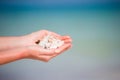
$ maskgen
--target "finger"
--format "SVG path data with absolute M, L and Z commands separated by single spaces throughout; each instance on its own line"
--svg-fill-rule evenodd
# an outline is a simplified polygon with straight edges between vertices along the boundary
M 51 59 L 59 55 L 64 52 L 64 51 L 69 49 L 70 47 L 71 49 L 71 45 L 67 47 L 58 53 L 57 53 L 52 56 L 51 55 Z
M 47 62 L 51 59 L 53 58 L 51 56 L 41 55 L 39 56 L 37 56 L 36 59 L 42 61 Z
M 65 44 L 54 51 L 56 52 L 54 53 L 58 54 L 63 52 L 67 50 L 67 48 L 68 50 L 71 45 L 72 44 Z
M 63 36 L 62 35 L 61 40 L 71 39 L 70 36 Z
M 68 39 L 64 40 L 64 43 L 71 43 L 73 41 L 71 39 Z

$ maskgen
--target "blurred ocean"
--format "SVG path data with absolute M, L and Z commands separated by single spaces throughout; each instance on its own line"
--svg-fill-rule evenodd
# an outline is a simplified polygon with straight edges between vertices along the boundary
M 119 5 L 114 4 L 112 5 L 106 5 L 100 6 L 96 5 L 89 7 L 90 6 L 85 6 L 81 8 L 81 6 L 77 6 L 69 8 L 69 7 L 64 8 L 64 7 L 39 8 L 37 7 L 30 7 L 22 6 L 24 7 L 16 6 L 5 6 L 1 5 L 0 10 L 0 36 L 16 36 L 23 35 L 36 31 L 40 30 L 45 29 L 58 33 L 62 35 L 69 35 L 72 37 L 73 41 L 73 47 L 69 50 L 65 52 L 61 55 L 46 63 L 40 61 L 30 60 L 21 60 L 4 65 L 0 66 L 0 80 L 120 80 L 120 11 L 120 7 L 116 7 Z

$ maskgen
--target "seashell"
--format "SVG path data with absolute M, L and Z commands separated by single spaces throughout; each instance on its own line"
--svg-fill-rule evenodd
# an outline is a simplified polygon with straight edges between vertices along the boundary
M 39 45 L 45 49 L 56 49 L 63 45 L 64 43 L 65 42 L 61 40 L 54 37 L 50 35 L 48 35 L 44 37 L 43 40 L 41 40 L 39 44 L 37 45 Z

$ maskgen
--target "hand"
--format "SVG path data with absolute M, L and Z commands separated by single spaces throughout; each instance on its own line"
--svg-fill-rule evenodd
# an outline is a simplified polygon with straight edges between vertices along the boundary
M 56 34 L 56 33 L 45 30 L 40 30 L 42 31 L 34 32 L 34 33 L 23 36 L 17 37 L 19 36 L 15 37 L 11 36 L 12 37 L 0 37 L 0 65 L 3 64 L 9 63 L 11 62 L 25 58 L 35 59 L 47 62 L 54 57 L 60 54 L 70 48 L 72 44 L 71 43 L 72 40 L 71 39 L 69 36 L 63 36 Z M 42 40 L 44 36 L 48 35 L 49 34 L 56 37 L 57 38 L 62 39 L 60 40 L 64 41 L 64 44 L 60 47 L 56 49 L 52 49 L 48 50 L 43 48 L 38 45 L 38 43 Z
M 35 59 L 47 62 L 54 57 L 55 57 L 61 53 L 62 53 L 71 47 L 72 44 L 71 43 L 72 41 L 70 37 L 68 36 L 61 36 L 53 32 L 52 32 L 45 30 L 40 30 L 42 31 L 35 32 L 31 34 L 24 36 L 23 35 L 23 40 L 24 46 L 27 50 L 28 51 L 24 54 L 28 55 L 24 58 L 26 58 Z M 64 45 L 63 45 L 60 47 L 56 49 L 49 49 L 51 50 L 44 49 L 37 44 L 38 42 L 42 40 L 44 36 L 48 35 L 49 34 L 58 38 L 64 41 Z

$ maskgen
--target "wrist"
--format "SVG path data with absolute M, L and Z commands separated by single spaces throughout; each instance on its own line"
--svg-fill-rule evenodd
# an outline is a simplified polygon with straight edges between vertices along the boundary
M 21 47 L 23 44 L 23 40 L 21 36 L 17 37 L 16 36 L 12 37 L 0 37 L 0 50 L 6 50 L 14 48 Z
M 28 54 L 28 50 L 25 48 L 21 48 L 19 52 L 21 53 L 18 55 L 19 59 L 24 59 L 28 57 L 29 55 Z

